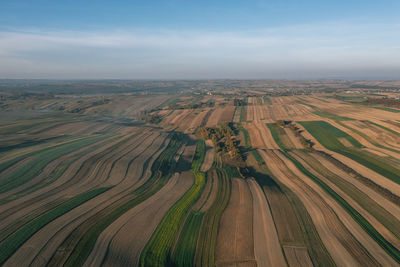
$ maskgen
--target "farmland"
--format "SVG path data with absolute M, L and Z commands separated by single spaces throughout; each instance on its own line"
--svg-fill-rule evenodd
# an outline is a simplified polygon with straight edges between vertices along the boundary
M 396 83 L 359 81 L 252 81 L 214 80 L 210 81 L 104 81 L 105 84 L 75 81 L 67 84 L 41 81 L 33 81 L 22 86 L 18 82 L 0 86 L 0 266 L 307 266 L 400 266 L 400 124 L 398 98 L 400 94 Z

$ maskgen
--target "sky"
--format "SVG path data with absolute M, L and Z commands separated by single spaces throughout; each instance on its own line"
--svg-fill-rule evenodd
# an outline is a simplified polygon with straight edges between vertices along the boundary
M 65 0 L 61 1 L 39 0 L 0 0 L 0 78 L 75 79 L 320 79 L 400 79 L 400 0 L 340 0 L 332 1 L 310 0 L 264 0 L 250 1 L 227 0 L 211 1 L 206 0 L 110 1 L 96 0 L 89 1 Z

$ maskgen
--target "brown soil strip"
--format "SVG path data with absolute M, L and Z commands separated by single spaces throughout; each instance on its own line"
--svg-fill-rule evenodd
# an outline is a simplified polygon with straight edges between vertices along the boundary
M 246 121 L 252 121 L 254 118 L 254 106 L 250 105 L 247 105 L 246 108 Z
M 244 180 L 235 177 L 232 181 L 231 197 L 227 207 L 221 218 L 216 249 L 216 266 L 220 266 L 235 265 L 241 263 L 247 263 L 251 265 L 256 266 L 254 251 L 252 202 L 253 202 L 250 190 L 247 184 Z
M 258 130 L 259 132 L 260 137 L 261 137 L 264 144 L 264 146 L 262 147 L 269 149 L 279 149 L 279 147 L 275 142 L 269 129 L 266 125 L 265 123 L 253 123 L 255 130 Z
M 212 140 L 207 140 L 206 143 L 206 153 L 204 161 L 201 167 L 201 171 L 205 172 L 206 171 L 211 168 L 212 165 L 214 160 L 214 150 Z
M 249 134 L 252 147 L 257 148 L 264 148 L 265 146 L 264 142 L 259 130 L 257 129 L 253 123 L 247 123 L 243 125 L 248 132 Z
M 218 124 L 222 115 L 223 111 L 223 108 L 219 107 L 218 107 L 214 109 L 211 115 L 210 115 L 206 124 L 207 127 L 212 127 Z
M 200 211 L 202 212 L 206 212 L 213 204 L 217 196 L 220 185 L 218 181 L 219 181 L 216 171 L 213 171 L 210 176 L 209 179 L 212 179 L 212 187 L 207 199 L 203 206 L 201 207 Z M 208 175 L 211 173 L 209 172 L 207 175 Z
M 235 111 L 235 106 L 226 106 L 228 107 L 224 107 L 221 115 L 219 119 L 218 123 L 231 122 L 232 122 L 234 113 Z
M 303 247 L 285 246 L 284 245 L 284 250 L 286 257 L 287 260 L 290 267 L 294 266 L 299 267 L 309 267 L 314 266 L 310 258 L 308 253 L 307 248 Z
M 285 266 L 286 264 L 279 241 L 278 236 L 272 216 L 271 212 L 263 191 L 254 179 L 249 179 L 248 182 L 253 198 L 253 225 L 254 247 L 254 252 L 258 267 L 259 266 Z
M 296 137 L 292 130 L 288 128 L 284 128 L 285 132 L 288 137 L 290 141 L 294 146 L 294 148 L 299 149 L 304 149 L 304 147 L 301 143 L 299 138 Z
M 196 211 L 199 211 L 205 204 L 207 202 L 210 195 L 214 187 L 217 182 L 214 177 L 216 176 L 215 171 L 216 170 L 214 170 L 207 173 L 207 178 L 205 186 L 202 193 L 200 197 L 193 206 L 192 209 Z

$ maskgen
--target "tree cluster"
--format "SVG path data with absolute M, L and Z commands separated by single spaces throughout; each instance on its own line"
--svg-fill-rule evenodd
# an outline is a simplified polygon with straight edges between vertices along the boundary
M 200 137 L 206 140 L 212 140 L 212 141 L 217 152 L 223 151 L 221 152 L 229 153 L 232 158 L 235 158 L 240 156 L 239 150 L 237 146 L 239 144 L 235 138 L 235 134 L 233 130 L 229 125 L 230 124 L 225 123 L 220 125 L 216 127 L 199 127 L 197 132 Z
M 247 102 L 245 100 L 241 99 L 235 98 L 233 102 L 234 102 L 234 106 L 243 106 L 247 105 Z
M 372 98 L 368 97 L 365 101 L 366 104 L 375 105 L 375 104 L 399 108 L 400 106 L 400 99 L 390 98 Z

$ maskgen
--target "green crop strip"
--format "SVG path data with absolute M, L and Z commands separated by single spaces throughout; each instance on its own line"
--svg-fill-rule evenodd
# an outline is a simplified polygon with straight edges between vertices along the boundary
M 354 120 L 354 119 L 346 117 L 336 115 L 325 111 L 318 110 L 311 113 L 315 114 L 318 115 L 318 116 L 327 118 L 338 121 L 347 120 Z
M 345 138 L 357 148 L 361 148 L 364 147 L 351 137 L 345 133 L 334 127 L 327 122 L 319 121 L 306 121 L 304 122 L 298 122 L 302 125 L 324 146 L 328 149 L 336 152 L 348 157 L 373 170 L 377 172 L 391 180 L 397 183 L 400 183 L 400 177 L 399 175 L 400 171 L 396 168 L 384 162 L 378 158 L 372 155 L 367 154 L 360 150 L 352 148 L 345 147 L 337 138 Z
M 263 99 L 264 99 L 264 103 L 267 104 L 271 105 L 272 104 L 271 100 L 268 96 L 264 96 Z
M 317 184 L 343 207 L 349 214 L 379 245 L 395 260 L 400 264 L 400 251 L 384 238 L 370 223 L 349 204 L 338 194 L 326 184 L 307 170 L 304 166 L 293 157 L 285 151 L 281 152 L 290 160 L 291 160 L 298 169 L 313 180 Z
M 184 195 L 167 213 L 156 229 L 154 233 L 144 249 L 141 256 L 140 261 L 140 266 L 165 266 L 168 262 L 170 258 L 171 249 L 178 233 L 180 224 L 182 223 L 189 209 L 199 197 L 205 185 L 205 174 L 199 170 L 204 160 L 205 154 L 205 144 L 204 140 L 198 140 L 195 155 L 192 164 L 191 172 L 194 174 L 195 180 L 193 185 Z
M 0 264 L 4 263 L 20 246 L 34 234 L 42 228 L 47 224 L 66 213 L 89 200 L 101 194 L 112 187 L 107 188 L 100 188 L 89 191 L 71 199 L 58 206 L 55 208 L 36 218 L 16 231 L 5 239 L 0 243 Z
M 120 206 L 114 209 L 99 221 L 94 224 L 83 236 L 75 247 L 65 264 L 65 266 L 81 266 L 84 262 L 94 246 L 99 235 L 112 223 L 126 212 L 153 195 L 165 185 L 175 170 L 174 167 L 174 157 L 179 149 L 182 145 L 183 139 L 182 135 L 178 134 L 174 134 L 171 138 L 171 140 L 168 145 L 164 150 L 157 158 L 151 167 L 152 176 L 139 188 L 132 192 L 132 199 Z
M 324 139 L 329 139 L 344 138 L 348 140 L 354 147 L 360 148 L 364 148 L 364 146 L 359 143 L 359 142 L 349 135 L 348 134 L 333 126 L 329 123 L 324 121 L 307 121 L 305 122 L 299 122 L 305 127 L 316 129 L 314 132 L 315 133 L 317 129 L 319 132 L 319 136 L 326 138 Z M 336 141 L 338 142 L 332 144 L 331 146 L 342 147 L 340 146 L 344 147 L 345 146 L 340 143 L 340 141 Z
M 52 148 L 47 150 L 47 149 L 39 153 L 35 154 L 35 158 L 15 171 L 10 175 L 0 181 L 0 193 L 3 193 L 9 190 L 19 186 L 23 184 L 31 179 L 35 176 L 39 174 L 42 169 L 49 163 L 54 160 L 62 156 L 89 145 L 99 141 L 105 138 L 105 136 L 98 136 L 100 137 L 91 138 L 75 141 Z
M 52 124 L 59 122 L 65 122 L 65 120 L 64 119 L 50 120 L 37 120 L 36 118 L 36 120 L 20 122 L 14 125 L 0 129 L 0 134 L 14 134 L 23 131 L 23 132 L 27 132 L 36 128 L 47 125 Z
M 240 122 L 245 122 L 247 119 L 247 111 L 246 106 L 240 106 L 241 111 L 240 114 Z
M 383 129 L 394 134 L 398 136 L 400 136 L 400 133 L 386 127 L 376 123 L 369 121 L 365 121 L 368 123 L 374 125 Z
M 285 134 L 284 132 L 282 133 L 283 130 L 275 123 L 268 123 L 266 124 L 269 129 L 274 140 L 279 147 L 283 148 L 285 147 L 282 141 L 279 137 L 279 135 Z
M 168 264 L 168 265 L 172 264 L 174 266 L 192 266 L 195 253 L 196 249 L 197 241 L 202 221 L 204 213 L 200 212 L 191 211 L 186 221 L 181 233 L 172 259 L 172 263 Z
M 230 197 L 231 181 L 228 176 L 224 171 L 220 169 L 216 169 L 216 173 L 218 177 L 218 193 L 211 207 L 205 212 L 199 232 L 197 247 L 194 262 L 194 266 L 215 266 L 215 253 L 220 219 L 229 201 Z
M 246 148 L 250 148 L 251 147 L 251 143 L 249 134 L 247 130 L 240 124 L 239 127 L 240 131 L 242 131 L 244 137 L 245 145 Z
M 57 137 L 53 137 L 36 140 L 28 140 L 17 144 L 11 145 L 2 145 L 0 148 L 0 155 L 3 154 L 3 155 L 6 154 L 11 151 L 15 150 L 19 150 L 30 147 L 42 145 L 43 144 L 61 140 L 66 139 L 65 136 L 55 136 Z
M 257 150 L 252 150 L 251 152 L 254 157 L 259 164 L 261 165 L 265 164 L 265 163 L 262 157 Z
M 400 110 L 399 109 L 395 109 L 387 107 L 374 106 L 373 108 L 387 111 L 395 113 L 400 113 Z
M 229 166 L 223 166 L 222 169 L 226 172 L 229 177 L 234 178 L 240 178 L 242 177 L 237 167 Z

